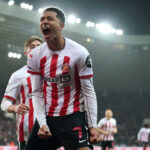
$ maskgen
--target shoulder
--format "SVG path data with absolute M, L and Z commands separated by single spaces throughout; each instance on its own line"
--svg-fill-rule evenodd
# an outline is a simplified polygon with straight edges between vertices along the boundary
M 89 54 L 88 50 L 82 45 L 68 38 L 65 38 L 67 42 L 69 48 L 71 49 L 75 49 L 75 52 L 81 54 L 81 55 L 84 54 Z
M 35 48 L 29 53 L 28 57 L 31 57 L 29 56 L 34 57 L 34 54 L 36 56 L 40 56 L 45 50 L 46 48 L 47 50 L 47 45 L 45 41 L 44 43 L 39 46 Z
M 116 123 L 116 119 L 115 118 L 111 118 L 112 122 Z
M 106 121 L 106 118 L 103 118 L 99 121 L 104 122 Z
M 12 74 L 10 78 L 10 82 L 17 82 L 21 81 L 21 80 L 26 73 L 27 75 L 27 69 L 24 67 L 26 66 L 23 67 L 19 69 L 13 73 Z

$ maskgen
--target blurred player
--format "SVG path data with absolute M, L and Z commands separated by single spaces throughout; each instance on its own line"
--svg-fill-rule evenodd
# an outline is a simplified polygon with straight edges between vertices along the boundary
M 149 124 L 145 124 L 144 127 L 141 128 L 138 133 L 137 137 L 139 144 L 142 144 L 143 148 L 143 150 L 146 150 L 147 144 L 148 146 L 149 139 L 150 129 L 150 125 Z
M 37 120 L 30 135 L 26 146 L 26 150 L 42 150 L 40 149 L 49 150 L 55 150 L 63 145 L 66 150 L 90 150 L 92 146 L 90 142 L 95 142 L 99 141 L 100 136 L 96 129 L 97 125 L 97 103 L 96 96 L 92 81 L 93 73 L 92 69 L 91 58 L 88 52 L 84 47 L 77 43 L 67 38 L 63 37 L 62 31 L 63 31 L 65 24 L 65 17 L 63 12 L 57 8 L 47 8 L 43 13 L 40 20 L 40 28 L 44 38 L 46 42 L 39 47 L 35 49 L 29 54 L 28 61 L 28 72 L 31 73 L 31 77 L 33 85 L 33 101 L 34 109 L 36 113 Z M 88 126 L 85 118 L 85 114 L 84 110 L 86 107 L 86 111 L 88 122 Z
M 31 130 L 35 119 L 34 114 L 33 108 L 31 95 L 32 93 L 32 89 L 30 75 L 31 74 L 27 73 L 27 67 L 25 64 L 25 66 L 13 73 L 10 78 L 5 92 L 4 97 L 2 101 L 1 106 L 2 110 L 8 112 L 17 114 L 17 136 L 19 143 L 19 145 L 18 150 L 23 150 L 27 140 L 27 138 Z M 42 40 L 38 37 L 31 37 L 26 41 L 24 45 L 25 55 L 27 56 L 28 53 L 34 48 L 42 44 Z
M 118 133 L 117 132 L 116 120 L 113 117 L 112 119 L 113 113 L 111 109 L 107 109 L 105 112 L 105 118 L 103 118 L 99 121 L 98 126 L 98 130 L 102 135 L 102 139 L 101 144 L 102 150 L 105 150 L 106 148 L 107 146 L 109 150 L 112 150 L 114 145 L 114 134 Z

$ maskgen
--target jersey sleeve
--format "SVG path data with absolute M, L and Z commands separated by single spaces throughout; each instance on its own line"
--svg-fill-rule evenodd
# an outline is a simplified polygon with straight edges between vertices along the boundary
M 117 126 L 117 122 L 115 118 L 114 121 L 114 125 L 112 126 L 116 127 Z
M 40 67 L 38 62 L 39 60 L 39 56 L 37 52 L 38 52 L 37 49 L 39 48 L 36 48 L 34 49 L 29 53 L 27 57 L 27 61 L 28 71 L 27 72 L 34 75 L 40 75 Z
M 98 124 L 98 127 L 101 128 L 103 127 L 103 120 L 100 120 Z
M 21 84 L 21 80 L 17 78 L 17 74 L 12 74 L 10 78 L 7 86 L 5 91 L 4 98 L 8 99 L 15 103 L 17 98 L 18 98 L 20 91 Z
M 89 53 L 85 48 L 82 52 L 81 50 L 80 57 L 79 55 L 77 64 L 78 72 L 80 79 L 88 78 L 93 77 L 92 61 L 91 57 Z

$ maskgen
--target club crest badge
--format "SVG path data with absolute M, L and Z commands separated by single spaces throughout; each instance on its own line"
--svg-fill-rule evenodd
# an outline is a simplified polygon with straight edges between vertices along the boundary
M 65 74 L 70 72 L 70 68 L 69 64 L 65 63 L 66 64 L 63 64 L 62 68 L 62 72 L 65 73 Z

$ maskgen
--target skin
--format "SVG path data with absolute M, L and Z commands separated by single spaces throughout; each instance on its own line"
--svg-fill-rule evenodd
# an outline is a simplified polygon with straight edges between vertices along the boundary
M 30 107 L 26 106 L 28 105 L 23 104 L 19 104 L 17 105 L 13 104 L 9 106 L 7 110 L 8 112 L 13 113 L 17 113 L 23 115 L 29 111 Z M 25 53 L 25 57 L 26 56 L 30 53 L 32 49 L 42 44 L 40 41 L 36 40 L 31 43 L 29 45 L 26 49 Z
M 49 48 L 50 49 L 54 51 L 62 50 L 65 46 L 65 40 L 64 40 L 62 32 L 64 28 L 64 23 L 59 20 L 61 19 L 57 18 L 57 13 L 56 13 L 52 11 L 44 11 L 42 15 L 40 21 L 40 29 L 43 36 L 45 40 L 46 41 Z M 43 125 L 39 130 L 39 131 L 38 135 L 42 138 L 44 139 L 50 137 L 51 135 L 51 134 L 47 126 L 45 125 Z M 90 141 L 93 142 L 99 142 L 100 140 L 100 135 L 97 130 L 96 128 L 90 128 Z M 44 29 L 50 29 L 50 32 L 47 34 L 44 33 Z M 90 150 L 90 148 L 86 147 L 78 149 L 79 150 Z

